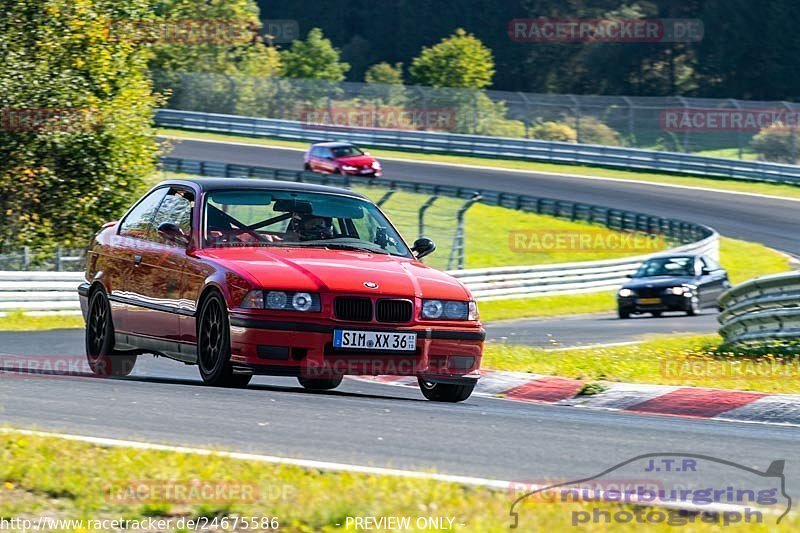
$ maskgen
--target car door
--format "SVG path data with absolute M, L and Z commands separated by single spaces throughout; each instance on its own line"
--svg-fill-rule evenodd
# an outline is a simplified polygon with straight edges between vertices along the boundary
M 727 273 L 716 261 L 706 256 L 701 256 L 702 273 L 708 277 L 708 291 L 709 295 L 708 306 L 714 306 L 721 295 L 730 286 Z
M 320 162 L 321 170 L 326 173 L 333 173 L 337 169 L 337 165 L 333 153 L 330 148 L 324 147 L 320 147 L 321 155 Z
M 132 284 L 134 273 L 141 261 L 141 250 L 151 237 L 152 231 L 152 222 L 156 212 L 168 190 L 165 186 L 151 192 L 140 200 L 125 216 L 120 222 L 114 241 L 113 251 L 117 273 L 111 284 L 111 291 L 109 296 L 112 308 L 112 316 L 116 333 L 130 333 L 132 329 L 132 320 L 139 311 L 138 302 L 133 296 L 131 291 L 135 288 Z
M 153 339 L 159 339 L 172 343 L 178 343 L 180 339 L 179 318 L 181 311 L 181 278 L 186 255 L 186 249 L 191 233 L 191 217 L 194 200 L 194 194 L 191 189 L 173 186 L 169 188 L 154 215 L 147 238 L 139 241 L 128 293 L 138 303 L 129 315 L 129 326 L 132 333 Z M 167 237 L 157 231 L 164 224 L 171 224 L 177 226 L 183 234 L 183 238 Z M 175 346 L 165 346 L 157 348 L 163 351 L 174 351 Z
M 322 169 L 321 155 L 322 147 L 312 147 L 309 157 L 309 163 L 310 167 L 313 172 L 320 172 Z

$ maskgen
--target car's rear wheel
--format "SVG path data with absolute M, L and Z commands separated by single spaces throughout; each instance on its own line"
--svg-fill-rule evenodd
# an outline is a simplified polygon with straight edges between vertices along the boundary
M 234 369 L 230 362 L 230 330 L 226 305 L 222 297 L 218 293 L 213 293 L 204 300 L 199 313 L 197 342 L 198 360 L 201 377 L 206 384 L 214 386 L 227 387 L 246 387 L 252 378 L 252 374 L 234 373 Z
M 304 170 L 307 172 L 311 172 L 312 170 L 310 164 L 306 163 L 304 166 Z
M 298 380 L 301 386 L 308 390 L 313 390 L 317 391 L 330 390 L 337 388 L 342 382 L 344 376 L 338 376 L 330 378 L 310 378 L 299 376 Z
M 432 401 L 456 403 L 463 401 L 469 398 L 472 393 L 475 386 L 475 383 L 461 384 L 454 384 L 430 382 L 420 377 L 418 380 L 420 389 L 425 398 Z
M 113 323 L 109 301 L 103 289 L 96 289 L 91 294 L 89 302 L 86 324 L 85 344 L 88 363 L 91 370 L 94 374 L 102 376 L 114 376 L 119 377 L 130 375 L 135 365 L 138 355 L 114 353 L 115 340 Z

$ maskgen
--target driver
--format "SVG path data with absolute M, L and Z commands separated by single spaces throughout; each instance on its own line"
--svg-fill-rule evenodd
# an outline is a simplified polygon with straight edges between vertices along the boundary
M 296 215 L 293 219 L 293 225 L 300 241 L 325 240 L 334 238 L 334 230 L 332 218 L 328 217 L 323 217 L 312 215 Z

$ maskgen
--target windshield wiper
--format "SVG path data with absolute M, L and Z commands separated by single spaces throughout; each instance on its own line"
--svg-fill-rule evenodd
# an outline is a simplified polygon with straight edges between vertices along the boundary
M 373 248 L 366 246 L 356 244 L 346 243 L 328 242 L 323 243 L 319 243 L 318 246 L 323 246 L 330 248 L 336 248 L 348 250 L 362 251 L 364 252 L 381 254 L 386 255 L 391 255 L 388 251 L 378 248 Z

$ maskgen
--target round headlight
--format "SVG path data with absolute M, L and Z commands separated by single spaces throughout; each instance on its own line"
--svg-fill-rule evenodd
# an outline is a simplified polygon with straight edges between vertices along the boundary
M 450 301 L 445 304 L 444 309 L 444 316 L 448 319 L 466 319 L 467 315 L 467 302 L 462 302 Z
M 295 310 L 300 311 L 308 311 L 312 307 L 313 301 L 312 296 L 308 293 L 301 292 L 294 295 L 292 299 L 292 306 Z
M 287 301 L 287 297 L 286 293 L 279 291 L 271 291 L 267 293 L 266 303 L 267 307 L 271 309 L 283 309 L 286 305 Z
M 667 289 L 667 292 L 674 295 L 682 295 L 687 290 L 683 287 L 672 287 Z
M 626 288 L 622 288 L 618 293 L 620 297 L 628 297 L 632 296 L 633 293 L 632 290 Z
M 435 319 L 439 319 L 442 315 L 444 306 L 441 301 L 437 300 L 426 300 L 423 304 L 422 314 L 424 318 Z

